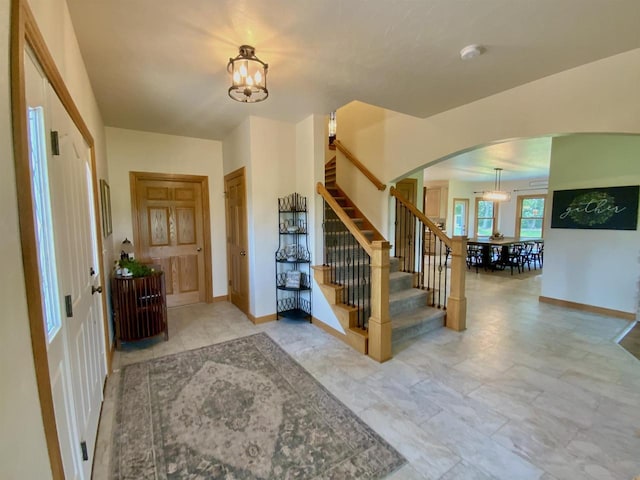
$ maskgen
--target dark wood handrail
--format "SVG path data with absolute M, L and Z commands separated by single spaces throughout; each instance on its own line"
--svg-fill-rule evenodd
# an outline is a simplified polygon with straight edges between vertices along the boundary
M 323 198 L 336 214 L 349 231 L 370 257 L 373 255 L 372 245 L 358 227 L 328 191 L 322 183 L 318 181 L 317 186 L 317 193 L 323 197 Z
M 435 223 L 430 220 L 412 204 L 405 199 L 402 195 L 395 187 L 390 187 L 390 194 L 400 201 L 403 205 L 429 228 L 438 238 L 444 242 L 447 247 L 451 248 L 452 244 L 451 238 L 446 235 Z
M 336 146 L 339 151 L 343 153 L 348 160 L 357 168 L 375 185 L 378 190 L 383 191 L 386 189 L 386 185 L 379 180 L 370 170 L 356 158 L 354 154 L 349 151 L 339 140 L 335 140 L 333 144 Z

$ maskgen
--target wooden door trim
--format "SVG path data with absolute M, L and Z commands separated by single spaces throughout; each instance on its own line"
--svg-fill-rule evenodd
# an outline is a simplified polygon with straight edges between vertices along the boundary
M 140 227 L 137 208 L 137 190 L 136 185 L 138 181 L 175 181 L 200 184 L 202 194 L 201 199 L 202 203 L 203 221 L 203 238 L 205 289 L 205 303 L 212 303 L 214 300 L 213 293 L 212 270 L 212 251 L 209 197 L 208 176 L 163 173 L 130 171 L 129 173 L 130 183 L 133 236 L 133 242 L 137 258 L 140 254 L 138 247 L 140 244 Z
M 231 257 L 228 246 L 229 245 L 228 238 L 229 227 L 228 208 L 228 204 L 227 183 L 237 177 L 242 177 L 244 181 L 243 189 L 245 197 L 244 200 L 245 211 L 247 208 L 246 173 L 245 166 L 231 172 L 224 176 L 225 198 L 225 224 L 227 235 L 226 245 L 227 269 L 227 285 L 229 302 L 231 299 L 231 293 L 229 290 L 232 268 L 231 263 Z M 243 312 L 248 316 L 251 316 L 250 308 L 251 290 L 250 271 L 247 265 L 247 311 Z M 245 231 L 247 235 L 247 243 L 248 241 L 248 225 L 245 225 Z M 246 214 L 245 217 L 248 223 L 248 217 Z
M 10 58 L 13 141 L 19 224 L 31 340 L 39 401 L 52 476 L 54 480 L 64 479 L 64 472 L 53 403 L 47 352 L 47 344 L 44 326 L 44 313 L 41 301 L 42 291 L 37 257 L 38 253 L 33 214 L 33 200 L 28 142 L 24 56 L 25 46 L 31 48 L 45 75 L 69 116 L 90 148 L 94 215 L 98 258 L 101 263 L 99 283 L 105 286 L 105 267 L 102 255 L 102 232 L 98 204 L 99 194 L 96 167 L 95 143 L 90 131 L 67 88 L 33 16 L 26 0 L 11 0 L 11 37 Z M 105 345 L 106 374 L 111 373 L 112 353 L 108 332 L 106 295 L 102 295 L 103 334 Z

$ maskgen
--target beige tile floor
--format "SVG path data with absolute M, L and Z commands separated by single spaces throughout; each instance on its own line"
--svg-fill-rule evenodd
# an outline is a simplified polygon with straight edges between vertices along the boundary
M 425 479 L 460 480 L 508 479 L 579 480 L 630 480 L 640 473 L 640 362 L 613 341 L 629 324 L 624 321 L 538 303 L 540 277 L 512 278 L 469 273 L 467 277 L 468 329 L 464 334 L 443 329 L 397 347 L 393 359 L 381 365 L 355 352 L 338 340 L 306 322 L 278 321 L 256 327 L 230 303 L 173 308 L 169 314 L 170 340 L 120 352 L 114 357 L 114 374 L 108 379 L 96 453 L 93 479 L 108 479 L 109 451 L 117 369 L 125 365 L 258 332 L 265 331 L 335 395 L 346 404 L 406 457 L 410 463 L 389 477 L 394 480 Z

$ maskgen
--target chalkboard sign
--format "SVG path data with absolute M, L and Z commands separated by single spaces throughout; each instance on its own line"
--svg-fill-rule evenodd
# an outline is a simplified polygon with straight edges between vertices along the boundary
M 636 230 L 637 230 L 640 186 L 625 186 L 553 191 L 553 200 L 551 228 L 578 229 Z

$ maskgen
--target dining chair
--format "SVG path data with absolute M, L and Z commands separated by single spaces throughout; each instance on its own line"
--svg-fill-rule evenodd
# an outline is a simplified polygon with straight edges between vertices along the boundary
M 469 271 L 473 266 L 476 270 L 477 274 L 480 266 L 483 266 L 483 262 L 482 247 L 478 245 L 467 245 L 467 258 L 466 260 Z
M 531 271 L 532 254 L 534 246 L 534 242 L 524 242 L 520 251 L 520 262 L 523 272 L 525 264 L 527 265 L 529 271 Z M 534 267 L 535 269 L 535 264 Z
M 511 275 L 513 274 L 514 267 L 517 267 L 518 273 L 522 273 L 522 260 L 521 253 L 523 249 L 524 245 L 520 243 L 516 243 L 509 246 L 508 251 L 506 258 L 502 258 L 500 262 L 504 268 L 509 267 Z
M 498 245 L 492 245 L 490 255 L 490 266 L 492 270 L 500 270 L 505 269 L 501 262 L 502 258 L 502 253 L 503 247 Z
M 534 245 L 532 249 L 531 256 L 531 260 L 534 265 L 534 270 L 536 267 L 536 262 L 542 270 L 543 265 L 543 261 L 544 241 L 533 241 Z

